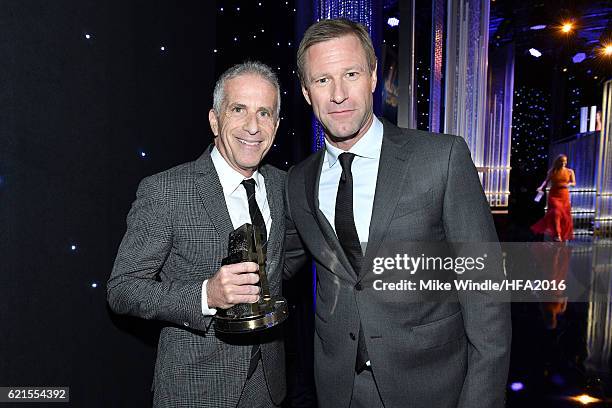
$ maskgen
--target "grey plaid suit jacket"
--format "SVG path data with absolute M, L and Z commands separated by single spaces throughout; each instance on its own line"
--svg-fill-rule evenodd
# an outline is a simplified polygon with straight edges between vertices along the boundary
M 252 345 L 256 341 L 261 343 L 263 367 L 267 384 L 259 388 L 269 390 L 272 401 L 279 404 L 285 397 L 284 347 L 278 328 L 256 336 L 244 335 L 232 337 L 215 332 L 210 318 L 201 314 L 201 293 L 203 281 L 213 276 L 221 265 L 221 260 L 227 255 L 229 234 L 233 229 L 220 182 L 210 157 L 212 146 L 198 159 L 143 179 L 139 186 L 136 199 L 127 217 L 127 231 L 121 243 L 107 288 L 108 302 L 114 312 L 167 322 L 160 333 L 153 385 L 155 407 L 235 407 L 246 379 Z M 281 291 L 281 272 L 284 247 L 284 194 L 285 172 L 265 164 L 260 170 L 264 177 L 272 221 L 268 244 L 267 270 L 271 292 L 278 295 Z

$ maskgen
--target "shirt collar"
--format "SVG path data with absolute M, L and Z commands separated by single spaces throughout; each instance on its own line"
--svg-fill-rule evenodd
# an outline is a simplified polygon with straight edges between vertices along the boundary
M 347 151 L 354 154 L 357 156 L 369 159 L 379 159 L 382 147 L 383 131 L 383 123 L 374 115 L 373 121 L 369 129 L 359 141 Z M 333 167 L 338 160 L 339 155 L 345 151 L 334 146 L 325 139 L 326 158 L 329 168 Z
M 230 166 L 215 146 L 210 153 L 211 159 L 216 170 L 225 196 L 232 195 L 246 178 L 241 174 Z M 254 179 L 256 183 L 256 188 L 259 189 L 264 181 L 260 172 L 257 169 L 250 178 Z

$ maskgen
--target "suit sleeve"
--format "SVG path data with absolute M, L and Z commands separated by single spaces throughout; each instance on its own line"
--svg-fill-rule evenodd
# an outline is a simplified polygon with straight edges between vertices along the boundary
M 202 316 L 202 281 L 176 280 L 177 279 L 159 280 L 159 274 L 170 253 L 172 246 L 172 226 L 171 211 L 166 198 L 166 194 L 160 186 L 159 177 L 152 176 L 143 180 L 138 188 L 137 197 L 127 217 L 127 230 L 120 245 L 111 275 L 107 284 L 107 298 L 110 308 L 118 314 L 126 314 L 147 319 L 163 320 L 182 326 L 205 331 L 210 318 Z
M 476 406 L 489 408 L 505 406 L 505 393 L 509 361 L 511 334 L 510 303 L 494 298 L 495 294 L 487 292 L 460 291 L 459 296 L 469 348 L 468 359 L 468 369 L 458 407 L 467 408 Z M 503 275 L 500 264 L 494 260 L 501 260 L 497 235 L 488 203 L 482 189 L 478 175 L 470 156 L 469 150 L 463 138 L 456 137 L 451 148 L 446 189 L 444 194 L 443 219 L 447 241 L 457 243 L 487 242 L 482 248 L 494 249 L 490 268 L 486 272 L 494 280 Z M 479 246 L 470 244 L 471 251 Z
M 295 226 L 291 212 L 290 199 L 290 184 L 293 167 L 289 171 L 286 178 L 285 193 L 285 212 L 286 216 L 285 225 L 285 252 L 283 274 L 283 279 L 291 279 L 305 264 L 308 258 L 304 249 L 303 243 Z

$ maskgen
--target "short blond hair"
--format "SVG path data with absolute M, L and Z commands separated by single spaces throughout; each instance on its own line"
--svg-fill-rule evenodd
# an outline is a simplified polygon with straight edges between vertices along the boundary
M 298 76 L 303 86 L 306 82 L 306 66 L 305 56 L 308 49 L 315 44 L 349 35 L 354 35 L 360 42 L 365 53 L 370 74 L 376 69 L 376 56 L 372 42 L 366 27 L 359 23 L 343 18 L 338 19 L 326 19 L 316 22 L 307 29 L 300 43 L 297 53 L 297 60 Z

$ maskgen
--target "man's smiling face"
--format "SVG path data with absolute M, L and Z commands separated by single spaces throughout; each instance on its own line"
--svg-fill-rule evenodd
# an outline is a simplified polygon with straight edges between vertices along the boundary
M 279 123 L 276 113 L 277 102 L 277 90 L 270 82 L 258 75 L 248 73 L 227 80 L 224 86 L 224 97 L 220 113 L 211 109 L 209 113 L 209 122 L 215 137 L 214 141 L 215 145 L 228 164 L 246 177 L 250 177 L 272 145 Z

